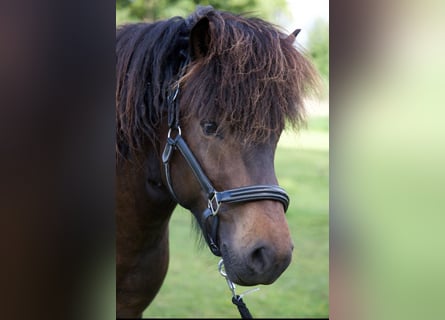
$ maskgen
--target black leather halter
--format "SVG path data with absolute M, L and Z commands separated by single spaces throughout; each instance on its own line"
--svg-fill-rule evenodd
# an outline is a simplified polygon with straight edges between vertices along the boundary
M 256 185 L 243 187 L 222 191 L 216 191 L 182 136 L 181 129 L 179 125 L 179 109 L 177 103 L 177 97 L 179 93 L 179 85 L 178 83 L 168 97 L 168 114 L 169 130 L 165 147 L 162 156 L 167 184 L 172 197 L 180 204 L 180 202 L 173 189 L 169 162 L 172 156 L 174 150 L 179 150 L 193 172 L 207 198 L 208 205 L 202 214 L 203 218 L 198 220 L 207 243 L 212 253 L 217 256 L 221 256 L 220 250 L 217 244 L 218 214 L 221 204 L 226 203 L 236 203 L 260 200 L 273 200 L 281 202 L 286 213 L 289 203 L 289 198 L 285 190 L 278 186 L 274 185 Z M 179 68 L 184 69 L 186 62 L 185 60 Z

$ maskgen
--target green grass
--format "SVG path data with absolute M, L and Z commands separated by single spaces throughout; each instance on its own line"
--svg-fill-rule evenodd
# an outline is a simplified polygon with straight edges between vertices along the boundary
M 291 196 L 291 202 L 287 214 L 287 218 L 295 247 L 291 265 L 276 282 L 268 286 L 260 286 L 260 291 L 245 296 L 244 301 L 254 317 L 274 318 L 319 317 L 328 317 L 329 311 L 329 215 L 329 122 L 328 117 L 317 117 L 309 120 L 307 129 L 297 134 L 285 132 L 280 140 L 276 155 L 275 164 L 278 180 Z M 203 317 L 224 318 L 240 318 L 238 311 L 231 301 L 231 294 L 224 279 L 217 271 L 218 258 L 212 255 L 207 247 L 198 250 L 195 233 L 191 226 L 191 213 L 184 209 L 178 207 L 173 215 L 170 225 L 170 262 L 168 274 L 158 295 L 143 315 L 145 318 L 164 317 L 199 318 Z M 237 286 L 237 294 L 252 288 Z

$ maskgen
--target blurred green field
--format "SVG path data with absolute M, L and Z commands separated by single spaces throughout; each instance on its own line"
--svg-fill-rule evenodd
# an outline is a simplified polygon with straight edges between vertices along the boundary
M 243 298 L 254 318 L 295 318 L 328 317 L 329 311 L 329 144 L 329 116 L 318 116 L 309 119 L 307 128 L 297 133 L 285 132 L 280 139 L 275 161 L 276 171 L 280 185 L 284 187 L 290 195 L 291 201 L 287 217 L 295 247 L 291 265 L 276 282 L 268 286 L 257 286 L 261 289 Z M 171 249 L 169 271 L 159 294 L 143 314 L 144 318 L 164 317 L 169 318 L 240 318 L 237 308 L 231 303 L 231 294 L 224 279 L 217 271 L 218 258 L 212 255 L 207 247 L 199 249 L 196 241 L 197 237 L 192 227 L 192 214 L 182 208 L 177 208 L 173 215 L 170 225 L 170 245 Z M 252 288 L 237 286 L 237 294 Z

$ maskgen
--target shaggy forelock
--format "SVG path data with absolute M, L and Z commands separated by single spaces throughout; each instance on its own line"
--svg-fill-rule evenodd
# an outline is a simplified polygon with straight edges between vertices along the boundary
M 303 123 L 305 118 L 304 99 L 317 84 L 317 77 L 312 65 L 306 57 L 294 47 L 294 36 L 289 37 L 273 25 L 257 18 L 231 14 L 207 8 L 196 12 L 187 19 L 177 17 L 153 23 L 141 23 L 120 27 L 117 32 L 116 47 L 117 62 L 116 67 L 116 154 L 125 158 L 132 152 L 141 149 L 146 142 L 155 146 L 159 139 L 159 125 L 165 120 L 167 95 L 169 89 L 178 79 L 181 51 L 188 51 L 190 31 L 200 18 L 206 17 L 209 21 L 209 32 L 210 42 L 207 54 L 190 62 L 184 75 L 180 80 L 180 98 L 181 122 L 193 117 L 217 122 L 220 126 L 229 128 L 239 141 L 264 142 L 272 135 L 279 135 L 287 123 L 296 128 Z

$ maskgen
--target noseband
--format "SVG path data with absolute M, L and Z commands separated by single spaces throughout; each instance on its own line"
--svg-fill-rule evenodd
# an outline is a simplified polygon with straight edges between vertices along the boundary
M 221 204 L 226 203 L 237 203 L 261 200 L 273 200 L 281 202 L 286 213 L 289 203 L 289 198 L 285 190 L 278 186 L 274 185 L 256 185 L 237 188 L 221 191 L 216 190 L 202 169 L 199 163 L 183 138 L 179 122 L 179 109 L 177 103 L 177 98 L 179 91 L 179 83 L 177 83 L 173 91 L 169 95 L 167 100 L 168 106 L 168 119 L 169 129 L 166 144 L 162 156 L 167 184 L 172 197 L 180 204 L 172 185 L 172 180 L 170 172 L 170 160 L 174 150 L 179 150 L 182 155 L 188 163 L 206 196 L 208 205 L 202 214 L 202 218 L 198 220 L 203 231 L 204 237 L 212 253 L 217 256 L 221 256 L 220 250 L 217 244 L 218 215 Z M 185 59 L 180 67 L 180 72 L 183 72 L 188 59 Z

